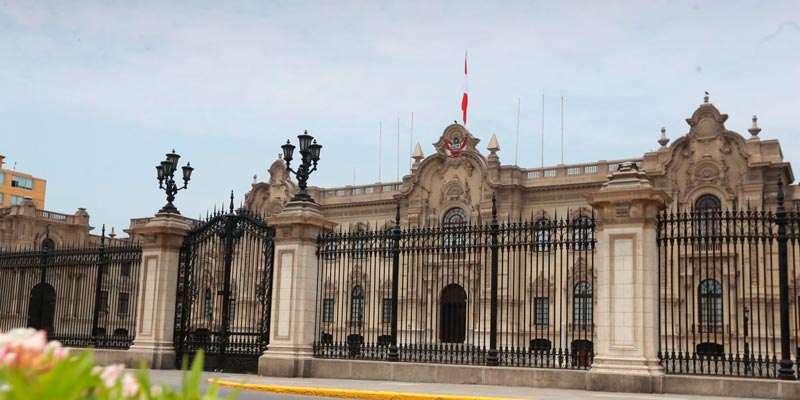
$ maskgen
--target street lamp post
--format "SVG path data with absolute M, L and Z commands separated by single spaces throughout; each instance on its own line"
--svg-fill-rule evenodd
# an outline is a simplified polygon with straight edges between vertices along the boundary
M 173 203 L 176 193 L 180 190 L 187 188 L 193 169 L 189 163 L 182 167 L 182 177 L 185 184 L 179 188 L 174 179 L 174 174 L 178 167 L 178 162 L 180 155 L 176 154 L 174 148 L 171 153 L 166 154 L 166 159 L 156 166 L 157 174 L 157 178 L 159 182 L 159 188 L 165 190 L 167 200 L 167 204 L 158 212 L 181 214 Z
M 322 146 L 316 142 L 312 136 L 306 130 L 303 134 L 298 135 L 301 158 L 301 163 L 296 171 L 290 168 L 290 163 L 293 158 L 293 154 L 295 146 L 291 144 L 289 140 L 282 147 L 284 160 L 288 171 L 294 173 L 298 181 L 299 192 L 292 197 L 291 201 L 301 201 L 314 202 L 313 198 L 307 193 L 307 181 L 311 173 L 316 171 Z

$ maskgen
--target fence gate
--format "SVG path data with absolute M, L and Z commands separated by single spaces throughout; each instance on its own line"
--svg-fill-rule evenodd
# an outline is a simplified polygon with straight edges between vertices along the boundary
M 190 231 L 182 248 L 178 279 L 174 342 L 179 364 L 187 354 L 190 358 L 201 348 L 205 354 L 205 369 L 219 371 L 257 372 L 258 358 L 268 347 L 269 337 L 272 277 L 273 266 L 274 230 L 259 217 L 245 210 L 234 210 L 232 203 L 229 212 L 217 212 L 200 225 Z

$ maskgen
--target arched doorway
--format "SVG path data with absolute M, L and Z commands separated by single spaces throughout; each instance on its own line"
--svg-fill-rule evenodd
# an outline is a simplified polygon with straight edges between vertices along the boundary
M 30 298 L 28 314 L 28 322 L 27 326 L 39 330 L 44 330 L 52 334 L 54 327 L 54 322 L 56 298 L 55 290 L 52 285 L 43 282 L 34 286 L 30 292 Z
M 442 343 L 464 343 L 466 335 L 466 305 L 467 296 L 465 290 L 459 284 L 450 284 L 443 289 L 441 293 L 440 306 L 440 339 Z

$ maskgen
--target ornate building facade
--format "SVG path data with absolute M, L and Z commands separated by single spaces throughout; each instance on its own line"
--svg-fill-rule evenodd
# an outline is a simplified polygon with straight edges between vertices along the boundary
M 468 220 L 486 219 L 490 213 L 492 192 L 497 194 L 499 214 L 513 218 L 543 218 L 557 213 L 577 218 L 589 212 L 585 195 L 601 188 L 610 174 L 623 162 L 634 162 L 644 170 L 657 188 L 666 191 L 673 199 L 672 208 L 689 209 L 695 207 L 703 196 L 723 208 L 735 208 L 749 205 L 755 208 L 773 208 L 776 203 L 778 177 L 786 184 L 793 182 L 793 173 L 789 162 L 784 160 L 778 140 L 761 140 L 755 117 L 748 138 L 725 127 L 726 116 L 706 99 L 687 120 L 689 131 L 669 145 L 669 139 L 662 135 L 659 150 L 625 160 L 604 161 L 542 168 L 526 168 L 510 165 L 501 165 L 498 141 L 493 137 L 486 148 L 488 156 L 479 149 L 480 140 L 463 126 L 456 124 L 448 126 L 434 145 L 434 153 L 425 157 L 418 144 L 413 155 L 414 162 L 410 172 L 402 181 L 329 188 L 309 188 L 309 192 L 321 208 L 324 215 L 347 230 L 358 224 L 393 221 L 395 204 L 400 201 L 403 224 L 424 225 L 442 220 L 450 209 L 460 208 Z M 278 159 L 269 168 L 270 178 L 268 182 L 255 183 L 245 199 L 246 207 L 267 216 L 278 214 L 297 190 L 296 183 L 291 180 L 282 160 Z M 796 184 L 786 189 L 788 199 L 795 200 Z M 449 150 L 455 142 L 460 145 L 457 151 Z
M 390 280 L 378 250 L 368 257 L 366 248 L 374 248 L 376 233 L 394 227 L 396 207 L 400 206 L 401 227 L 452 227 L 485 223 L 492 219 L 493 195 L 501 220 L 529 221 L 527 244 L 500 254 L 499 288 L 501 295 L 500 342 L 509 348 L 578 353 L 592 351 L 594 323 L 592 319 L 595 248 L 588 228 L 595 218 L 585 196 L 600 190 L 620 165 L 640 170 L 636 179 L 645 179 L 671 196 L 670 210 L 696 210 L 721 219 L 723 210 L 747 209 L 776 210 L 780 181 L 787 185 L 795 179 L 789 162 L 785 161 L 778 140 L 762 140 L 755 116 L 747 138 L 725 126 L 727 117 L 706 99 L 687 120 L 689 131 L 671 144 L 662 131 L 659 149 L 635 158 L 538 168 L 501 165 L 498 141 L 492 136 L 484 154 L 479 147 L 481 141 L 461 124 L 447 126 L 427 158 L 417 144 L 410 172 L 402 181 L 329 188 L 308 188 L 324 216 L 336 224 L 335 232 L 346 234 L 335 247 L 320 249 L 319 342 L 386 344 Z M 662 340 L 688 344 L 671 348 L 694 354 L 736 354 L 753 355 L 750 344 L 763 352 L 774 347 L 777 305 L 777 256 L 769 249 L 741 251 L 707 243 L 709 236 L 721 237 L 723 222 L 689 221 L 688 233 L 698 245 L 678 248 L 674 257 L 664 255 L 662 271 L 661 313 L 672 317 L 662 319 Z M 448 250 L 465 244 L 457 235 L 444 233 L 440 238 L 422 238 L 437 255 L 427 256 L 402 252 L 398 334 L 406 344 L 455 343 L 479 347 L 486 342 L 489 297 L 487 261 L 479 252 L 456 259 Z M 280 158 L 271 165 L 269 182 L 255 183 L 245 199 L 246 208 L 269 217 L 279 214 L 297 189 Z M 782 187 L 790 209 L 794 209 L 800 193 L 795 184 Z M 757 333 L 744 327 L 756 317 L 770 322 Z M 796 308 L 798 271 L 792 269 L 791 304 Z M 772 285 L 754 296 L 752 286 Z M 680 267 L 684 270 L 670 283 L 672 271 Z M 797 315 L 792 315 L 795 337 L 798 333 Z M 578 356 L 572 365 L 589 363 Z M 756 281 L 743 275 L 760 277 Z

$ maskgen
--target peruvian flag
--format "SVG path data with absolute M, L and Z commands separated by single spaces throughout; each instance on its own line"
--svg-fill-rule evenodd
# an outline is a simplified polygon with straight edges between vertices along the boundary
M 464 70 L 464 89 L 461 106 L 461 109 L 463 113 L 463 122 L 465 126 L 467 119 L 468 97 L 468 81 L 467 58 L 467 54 L 465 51 Z

